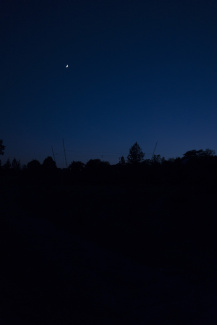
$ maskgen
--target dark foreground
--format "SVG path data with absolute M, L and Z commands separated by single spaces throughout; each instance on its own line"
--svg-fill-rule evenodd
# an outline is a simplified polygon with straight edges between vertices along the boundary
M 0 292 L 0 316 L 1 324 L 157 324 L 216 324 L 217 320 L 216 237 L 215 206 L 216 188 L 181 185 L 139 185 L 67 184 L 30 184 L 4 183 L 1 188 L 1 251 Z

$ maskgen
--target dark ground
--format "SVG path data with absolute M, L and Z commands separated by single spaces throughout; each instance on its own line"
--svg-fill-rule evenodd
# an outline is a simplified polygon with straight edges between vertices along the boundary
M 74 183 L 70 184 L 59 183 L 8 181 L 4 180 L 1 185 L 1 248 L 0 297 L 1 324 L 121 324 L 217 324 L 217 305 L 216 250 L 217 246 L 216 231 L 216 199 L 217 189 L 213 186 L 176 185 L 168 184 L 155 185 Z

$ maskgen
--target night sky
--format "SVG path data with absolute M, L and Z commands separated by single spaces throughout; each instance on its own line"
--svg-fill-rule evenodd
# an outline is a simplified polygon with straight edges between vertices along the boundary
M 0 6 L 0 35 L 1 39 L 0 64 L 1 87 L 0 106 L 0 137 L 6 147 L 2 160 L 17 158 L 24 164 L 33 159 L 37 159 L 41 162 L 54 151 L 58 167 L 64 167 L 63 140 L 64 139 L 68 163 L 74 160 L 87 161 L 92 158 L 99 158 L 116 164 L 122 155 L 126 157 L 131 146 L 137 141 L 145 153 L 145 158 L 151 158 L 156 141 L 159 141 L 155 153 L 167 158 L 180 157 L 188 150 L 209 148 L 217 151 L 217 1 L 213 0 L 80 0 L 37 0 L 2 0 Z

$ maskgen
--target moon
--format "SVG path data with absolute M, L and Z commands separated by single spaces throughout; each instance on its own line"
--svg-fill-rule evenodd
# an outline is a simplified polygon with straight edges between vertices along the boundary
M 66 67 L 67 68 L 70 66 L 67 64 Z

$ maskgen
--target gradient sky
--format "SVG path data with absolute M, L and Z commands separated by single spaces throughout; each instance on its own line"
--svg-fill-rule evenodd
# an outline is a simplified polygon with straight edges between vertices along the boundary
M 156 141 L 159 141 L 155 153 L 168 158 L 182 156 L 187 150 L 211 148 L 217 152 L 217 1 L 213 0 L 88 0 L 37 0 L 2 0 L 0 6 L 0 35 L 1 39 L 0 64 L 1 73 L 0 120 L 0 136 L 6 147 L 2 161 L 16 157 L 22 164 L 37 158 L 41 163 L 47 155 L 52 155 L 52 145 L 58 167 L 64 167 L 64 158 L 62 140 L 64 139 L 68 163 L 74 160 L 80 160 L 85 162 L 91 158 L 99 158 L 116 164 L 121 155 L 127 156 L 130 147 L 137 141 L 145 153 L 147 159 L 151 157 Z

